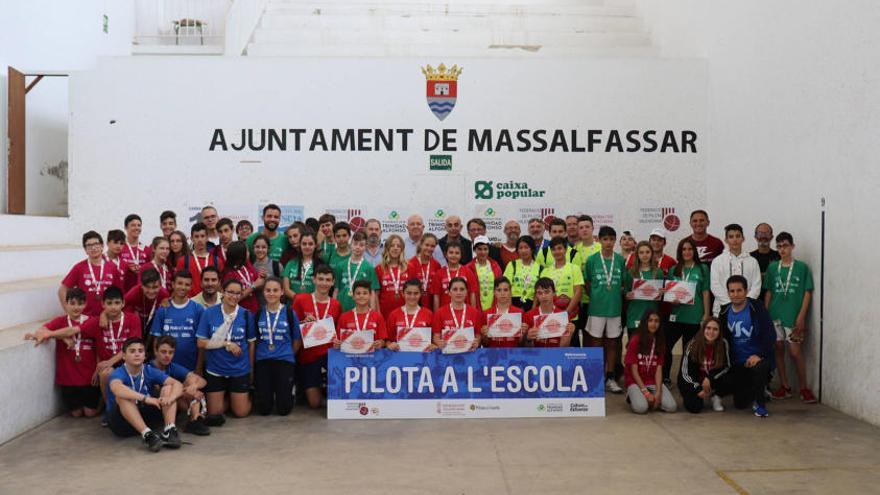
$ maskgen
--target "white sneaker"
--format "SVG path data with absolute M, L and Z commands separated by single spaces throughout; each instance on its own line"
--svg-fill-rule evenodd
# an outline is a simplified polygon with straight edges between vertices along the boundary
M 724 410 L 721 397 L 720 397 L 716 395 L 712 395 L 710 398 L 711 405 L 713 410 L 716 412 L 723 412 Z
M 623 390 L 615 380 L 610 378 L 606 380 L 605 386 L 606 390 L 616 394 L 619 394 L 623 392 Z

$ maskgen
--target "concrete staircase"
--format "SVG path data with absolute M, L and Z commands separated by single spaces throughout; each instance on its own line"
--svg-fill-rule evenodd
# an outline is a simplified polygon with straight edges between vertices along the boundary
M 374 0 L 332 1 L 270 0 L 247 49 L 248 56 L 418 56 L 471 56 L 475 57 L 530 56 L 654 56 L 656 52 L 631 0 L 517 0 L 512 3 L 495 0 L 428 2 L 383 2 Z

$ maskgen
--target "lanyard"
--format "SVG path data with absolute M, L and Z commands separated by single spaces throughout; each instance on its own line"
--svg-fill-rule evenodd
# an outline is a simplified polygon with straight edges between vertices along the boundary
M 277 312 L 273 323 L 271 319 L 271 315 L 267 306 L 266 311 L 266 320 L 268 331 L 269 340 L 270 344 L 274 344 L 274 336 L 283 308 L 284 310 L 284 305 L 282 304 Z
M 478 281 L 480 285 L 482 296 L 487 297 L 492 291 L 492 286 L 494 282 L 494 273 L 492 270 L 491 264 L 487 261 L 485 265 L 481 266 L 479 262 L 475 262 L 475 266 L 477 267 Z
M 312 292 L 311 296 L 316 317 L 319 314 L 318 303 L 313 293 Z M 328 299 L 327 305 L 325 309 L 322 317 L 317 320 L 322 320 L 327 318 L 328 313 L 329 313 L 330 302 Z
M 467 307 L 465 306 L 462 310 L 462 317 L 460 322 L 455 313 L 455 310 L 452 303 L 450 303 L 450 310 L 455 327 L 459 329 L 463 329 L 466 318 L 466 311 Z
M 523 279 L 523 293 L 527 289 L 530 284 L 534 270 L 535 263 L 533 262 L 527 265 L 520 260 L 516 260 L 518 261 L 522 267 Z
M 121 259 L 118 255 L 115 259 L 111 259 L 108 255 L 104 255 L 104 259 L 111 262 L 116 266 L 117 270 L 121 271 Z
M 353 291 L 353 284 L 355 281 L 355 279 L 360 271 L 361 266 L 364 261 L 363 256 L 356 266 L 354 273 L 354 276 L 352 276 L 351 267 L 352 265 L 351 258 L 348 259 L 347 269 L 349 290 L 348 291 L 349 295 L 351 295 Z
M 647 358 L 643 367 L 646 373 L 648 373 L 653 362 L 654 361 L 655 353 L 656 338 L 652 341 L 650 353 Z
M 129 377 L 131 385 L 131 389 L 139 393 L 143 393 L 142 390 L 144 385 L 145 379 L 143 367 L 138 375 L 133 376 L 129 373 L 126 367 L 126 373 Z M 135 380 L 136 376 L 137 377 L 141 378 L 137 385 Z
M 417 321 L 417 317 L 420 311 L 420 307 L 417 307 L 415 312 L 411 321 L 409 320 L 408 315 L 406 310 L 406 306 L 403 306 L 402 309 L 403 314 L 405 323 L 405 328 L 412 329 Z
M 682 280 L 686 283 L 689 279 L 690 274 L 692 273 L 694 268 L 693 265 L 689 270 L 686 266 L 682 266 L 682 274 L 683 276 Z
M 108 324 L 110 332 L 111 342 L 111 346 L 113 354 L 117 354 L 117 341 L 120 339 L 124 325 L 125 312 L 123 312 L 121 316 L 119 328 L 118 332 L 114 333 L 113 328 L 113 322 L 108 320 Z
M 135 244 L 134 250 L 132 247 L 126 240 L 126 247 L 132 259 L 132 262 L 139 265 L 140 263 L 140 243 Z
M 783 286 L 783 297 L 787 299 L 787 294 L 788 294 L 791 282 L 792 274 L 794 270 L 795 261 L 793 259 L 792 262 L 789 266 L 789 270 L 787 275 L 786 280 Z M 780 259 L 778 274 L 779 278 L 781 278 L 781 273 L 783 266 Z
M 158 302 L 158 293 L 153 301 L 152 307 L 146 319 L 145 324 L 145 328 L 150 328 L 150 322 L 152 321 Z M 142 301 L 146 304 L 146 299 L 142 294 Z
M 239 276 L 244 283 L 248 288 L 253 288 L 253 282 L 249 273 L 245 266 L 241 266 L 243 267 L 236 270 L 236 271 Z
M 207 253 L 205 256 L 205 263 L 203 267 L 199 261 L 199 256 L 194 253 L 193 252 L 193 257 L 199 273 L 200 275 L 204 269 L 208 267 L 209 261 L 209 256 Z
M 364 322 L 362 327 L 360 324 L 360 320 L 357 312 L 355 311 L 353 315 L 355 320 L 356 330 L 359 331 L 367 330 L 368 325 L 371 311 L 368 310 L 365 317 Z
M 91 262 L 87 259 L 86 261 L 92 280 L 93 285 L 97 294 L 102 294 L 102 289 L 104 276 L 105 262 L 102 257 L 99 273 L 99 277 L 96 279 L 94 272 Z
M 458 268 L 457 268 L 454 277 L 452 274 L 449 269 L 448 264 L 446 268 L 447 278 L 447 293 L 448 291 L 448 286 L 453 278 L 456 278 L 460 276 L 461 266 L 460 264 Z
M 81 358 L 81 344 L 82 338 L 80 332 L 73 336 L 75 355 L 75 360 L 80 362 Z M 67 316 L 68 327 L 74 327 L 72 320 Z M 78 320 L 78 324 L 83 322 L 83 315 L 81 315 Z
M 427 293 L 430 274 L 430 259 L 429 262 L 425 264 L 420 264 L 420 271 L 422 275 L 422 290 Z
M 604 256 L 600 256 L 600 261 L 606 280 L 605 279 L 607 289 L 610 290 L 611 286 L 613 271 L 614 254 L 613 253 L 611 259 L 607 268 L 606 268 Z
M 161 286 L 166 288 L 168 287 L 167 282 L 167 272 L 166 274 L 167 269 L 164 265 L 159 263 L 154 259 L 153 264 L 159 274 Z
M 396 273 L 396 278 L 395 276 L 395 272 L 389 269 L 388 274 L 391 279 L 393 286 L 394 293 L 397 295 L 400 290 L 400 280 L 401 276 L 400 271 L 400 267 L 395 265 Z

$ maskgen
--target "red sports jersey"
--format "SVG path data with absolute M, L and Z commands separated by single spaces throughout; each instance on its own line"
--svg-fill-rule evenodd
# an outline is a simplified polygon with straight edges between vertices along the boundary
M 214 260 L 210 253 L 203 256 L 197 256 L 193 253 L 188 256 L 188 270 L 192 276 L 192 286 L 188 297 L 193 297 L 201 292 L 201 273 L 204 268 L 208 266 L 214 266 Z M 187 258 L 182 258 L 177 261 L 176 271 L 183 271 L 187 270 Z
M 414 314 L 405 314 L 404 307 L 399 307 L 391 312 L 386 321 L 387 325 L 387 332 L 388 340 L 395 343 L 397 340 L 398 331 L 408 328 L 425 327 L 432 327 L 433 323 L 433 313 L 429 309 L 422 307 Z
M 430 293 L 430 288 L 432 280 L 436 271 L 441 268 L 440 264 L 433 258 L 426 264 L 421 263 L 417 255 L 409 260 L 407 270 L 409 278 L 416 278 L 421 282 L 422 294 L 420 301 L 421 306 L 425 308 L 432 308 L 432 297 Z
M 408 273 L 406 268 L 394 267 L 390 268 L 386 271 L 381 264 L 375 267 L 376 276 L 380 286 L 379 293 L 379 301 L 380 311 L 384 319 L 396 308 L 400 306 L 404 303 L 403 294 L 403 285 L 408 279 Z
M 143 292 L 143 288 L 140 284 L 127 291 L 124 298 L 125 306 L 125 311 L 137 313 L 143 326 L 143 335 L 149 334 L 149 326 L 158 307 L 166 300 L 170 298 L 169 292 L 165 288 L 160 288 L 156 298 L 151 300 L 146 298 Z
M 451 301 L 448 291 L 449 287 L 449 283 L 452 278 L 460 277 L 466 279 L 469 293 L 474 293 L 479 303 L 479 284 L 477 279 L 473 272 L 463 266 L 459 266 L 456 270 L 451 270 L 447 267 L 443 267 L 434 272 L 431 289 L 430 290 L 431 295 L 440 295 L 440 300 L 438 309 L 444 306 L 448 306 Z
M 225 266 L 226 259 L 225 250 L 223 246 L 217 245 L 210 251 L 212 261 L 216 260 L 216 265 L 218 269 L 222 272 Z
M 337 326 L 337 339 L 344 340 L 352 333 L 359 330 L 370 330 L 374 331 L 374 340 L 388 340 L 386 321 L 378 311 L 372 310 L 362 314 L 356 314 L 354 309 L 342 314 L 339 318 Z
M 123 289 L 123 275 L 118 272 L 114 263 L 102 260 L 101 265 L 93 265 L 86 259 L 75 264 L 61 282 L 65 287 L 82 289 L 87 295 L 84 313 L 89 316 L 98 316 L 102 310 L 102 297 L 105 290 L 111 285 Z
M 483 324 L 482 312 L 475 308 L 467 304 L 463 310 L 453 310 L 450 304 L 440 306 L 434 315 L 432 325 L 432 334 L 439 334 L 446 329 L 462 328 L 473 327 L 475 337 L 478 335 Z
M 108 322 L 108 328 L 101 328 L 99 325 L 100 317 L 91 318 L 81 326 L 81 335 L 85 338 L 91 338 L 96 342 L 97 352 L 97 359 L 100 361 L 108 360 L 118 353 L 122 351 L 122 345 L 126 339 L 133 337 L 140 337 L 142 336 L 140 319 L 136 313 L 124 311 L 121 320 L 116 322 Z
M 312 293 L 302 293 L 295 296 L 292 307 L 296 314 L 302 324 L 307 317 L 311 317 L 318 320 L 328 317 L 333 317 L 334 323 L 338 323 L 342 312 L 341 304 L 335 299 L 331 299 L 327 302 L 317 302 L 317 309 L 313 303 Z M 314 362 L 327 355 L 328 349 L 332 348 L 332 342 L 324 345 L 310 348 L 302 348 L 297 359 L 299 364 L 308 364 Z
M 625 387 L 635 383 L 632 373 L 631 366 L 637 364 L 640 377 L 645 385 L 656 385 L 655 378 L 655 374 L 658 367 L 662 367 L 664 363 L 663 353 L 653 345 L 649 349 L 648 353 L 642 355 L 639 351 L 639 334 L 633 334 L 627 345 L 624 363 L 624 369 Z
M 534 347 L 560 347 L 561 343 L 561 338 L 551 338 L 549 339 L 536 339 L 534 343 Z M 530 328 L 535 327 L 535 317 L 540 314 L 540 307 L 536 306 L 526 313 L 523 318 L 526 325 Z
M 91 384 L 91 379 L 96 367 L 96 347 L 94 339 L 79 335 L 74 338 L 74 348 L 70 348 L 61 340 L 56 340 L 55 351 L 56 359 L 55 384 L 63 386 L 87 386 Z M 74 326 L 83 326 L 87 320 L 80 322 L 76 320 L 72 320 L 67 316 L 60 316 L 46 323 L 44 327 L 52 331 Z
M 166 264 L 161 264 L 157 267 L 154 262 L 150 261 L 142 266 L 141 275 L 146 270 L 151 268 L 156 269 L 159 274 L 160 286 L 170 292 L 172 285 L 173 271 L 168 268 Z M 139 286 L 140 284 L 140 276 L 139 278 Z
M 139 284 L 139 275 L 142 270 L 144 265 L 152 259 L 152 253 L 150 248 L 139 242 L 136 246 L 131 246 L 126 241 L 123 245 L 122 253 L 120 253 L 121 265 L 123 272 L 123 286 L 124 292 Z M 137 271 L 132 271 L 129 266 L 135 262 L 138 266 Z
M 509 337 L 493 338 L 487 337 L 484 342 L 487 347 L 518 347 L 520 342 L 520 337 Z M 499 312 L 494 304 L 490 309 L 484 312 L 484 324 L 489 325 L 493 315 Z M 521 308 L 511 305 L 507 311 L 509 313 L 524 313 Z
M 243 288 L 253 287 L 260 275 L 250 262 L 246 262 L 240 269 L 230 269 L 223 277 L 223 281 L 231 279 L 239 280 L 243 284 Z M 247 298 L 243 298 L 239 301 L 239 305 L 255 314 L 259 309 L 259 304 L 255 290 Z

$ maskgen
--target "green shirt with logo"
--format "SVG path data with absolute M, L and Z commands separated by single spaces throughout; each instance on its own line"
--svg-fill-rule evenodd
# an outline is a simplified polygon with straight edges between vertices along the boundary
M 351 254 L 342 257 L 337 255 L 331 264 L 335 277 L 336 298 L 341 304 L 343 311 L 349 311 L 355 307 L 355 303 L 351 294 L 351 285 L 355 282 L 361 280 L 366 280 L 370 282 L 371 289 L 375 291 L 379 290 L 380 286 L 374 269 L 365 258 L 361 258 L 360 262 L 351 262 Z
M 291 290 L 295 293 L 313 293 L 315 288 L 313 279 L 314 269 L 314 263 L 308 264 L 308 266 L 302 267 L 299 259 L 291 259 L 285 266 L 282 274 L 282 278 L 288 280 Z
M 289 246 L 288 240 L 285 235 L 280 233 L 275 237 L 269 240 L 268 258 L 279 261 L 283 253 Z M 255 232 L 246 238 L 246 244 L 251 256 L 253 256 L 253 241 L 260 235 L 265 233 L 262 232 Z
M 590 304 L 588 314 L 592 316 L 603 317 L 620 317 L 622 312 L 622 292 L 625 270 L 625 259 L 618 253 L 613 253 L 611 258 L 605 258 L 600 251 L 588 257 L 584 266 L 584 278 L 590 285 Z
M 520 258 L 509 263 L 506 267 L 503 274 L 507 279 L 511 281 L 511 293 L 512 297 L 517 298 L 524 302 L 534 300 L 534 285 L 540 276 L 543 269 L 541 265 L 534 261 L 529 265 L 525 266 Z
M 771 292 L 770 304 L 768 309 L 771 317 L 774 321 L 779 321 L 785 328 L 794 328 L 806 291 L 814 291 L 814 286 L 811 271 L 806 263 L 798 260 L 793 260 L 793 265 L 783 267 L 781 261 L 773 261 L 768 267 L 763 283 L 763 288 Z
M 667 273 L 667 279 L 669 280 L 693 282 L 696 283 L 696 290 L 694 300 L 694 304 L 671 304 L 670 322 L 674 323 L 693 324 L 700 324 L 704 315 L 703 298 L 703 293 L 710 290 L 709 268 L 704 263 L 690 267 L 682 267 L 682 276 L 675 276 L 676 266 L 671 267 Z
M 626 327 L 631 330 L 636 329 L 645 311 L 649 309 L 658 309 L 659 301 L 650 301 L 633 299 L 628 301 L 626 313 Z M 632 291 L 634 278 L 639 278 L 649 280 L 663 280 L 662 270 L 658 269 L 654 271 L 649 270 L 645 271 L 640 271 L 638 277 L 633 277 L 631 271 L 627 270 L 624 276 L 625 292 Z

